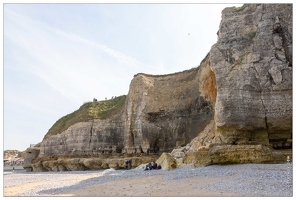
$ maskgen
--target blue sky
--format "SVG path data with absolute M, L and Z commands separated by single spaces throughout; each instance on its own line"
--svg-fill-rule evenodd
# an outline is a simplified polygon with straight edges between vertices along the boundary
M 76 110 L 85 102 L 90 101 L 94 98 L 101 100 L 128 93 L 129 86 L 134 74 L 140 73 L 159 74 L 166 74 L 186 70 L 199 65 L 217 39 L 222 8 L 243 5 L 241 4 L 4 4 L 3 56 L 3 127 L 4 133 L 3 140 L 4 150 L 10 149 L 25 150 L 29 145 L 41 142 L 44 136 L 52 125 L 60 118 Z

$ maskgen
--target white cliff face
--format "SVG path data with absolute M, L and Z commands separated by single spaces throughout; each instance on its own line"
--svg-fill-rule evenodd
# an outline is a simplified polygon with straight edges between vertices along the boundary
M 203 166 L 213 164 L 285 162 L 287 155 L 291 156 L 291 151 L 275 151 L 274 149 L 292 149 L 292 4 L 247 4 L 240 8 L 227 8 L 222 11 L 222 18 L 218 35 L 218 41 L 211 49 L 209 55 L 210 68 L 215 73 L 217 93 L 215 105 L 215 119 L 185 147 L 179 148 L 172 151 L 172 155 L 178 160 L 179 165 L 190 164 L 197 166 Z
M 47 138 L 42 142 L 41 147 L 40 156 L 59 155 L 96 155 L 99 153 L 106 152 L 104 153 L 114 152 L 118 151 L 118 147 L 122 149 L 123 141 L 123 124 L 120 118 L 113 118 L 104 120 L 96 119 L 86 122 L 80 122 L 75 124 L 71 126 L 66 130 L 60 134 L 54 135 Z
M 126 152 L 138 151 L 140 149 L 145 152 L 149 149 L 153 151 L 167 152 L 178 146 L 183 146 L 192 140 L 198 132 L 202 130 L 213 117 L 213 108 L 214 104 L 211 99 L 202 94 L 198 87 L 202 85 L 200 73 L 208 66 L 202 66 L 198 68 L 174 74 L 156 76 L 144 74 L 139 74 L 132 80 L 127 98 L 125 110 L 125 118 L 126 120 L 124 132 L 125 142 L 124 144 Z
M 224 142 L 231 143 L 235 143 L 243 141 L 257 141 L 261 143 L 271 143 L 275 147 L 291 146 L 287 143 L 287 139 L 292 139 L 292 4 L 266 4 L 262 5 L 248 4 L 240 8 L 225 8 L 222 13 L 222 18 L 218 35 L 218 41 L 212 48 L 210 52 L 210 61 L 216 76 L 217 92 L 217 100 L 215 110 L 217 128 L 220 133 Z

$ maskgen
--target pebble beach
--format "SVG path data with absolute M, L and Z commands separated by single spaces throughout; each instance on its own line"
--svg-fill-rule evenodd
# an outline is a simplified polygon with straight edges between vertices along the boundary
M 219 196 L 250 197 L 293 197 L 293 168 L 291 163 L 285 164 L 252 164 L 230 165 L 215 165 L 198 168 L 178 168 L 170 171 L 162 170 L 153 170 L 145 171 L 140 168 L 129 170 L 116 170 L 112 169 L 93 171 L 71 171 L 49 172 L 25 172 L 24 170 L 4 171 L 3 178 L 4 197 L 17 196 L 37 197 L 60 196 L 95 197 L 122 197 L 127 196 L 144 197 L 148 196 L 171 197 L 187 197 L 198 196 L 215 197 Z

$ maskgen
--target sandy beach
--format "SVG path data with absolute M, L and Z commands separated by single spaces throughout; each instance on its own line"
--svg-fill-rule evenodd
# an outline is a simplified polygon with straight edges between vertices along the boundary
M 149 197 L 153 196 L 157 197 L 176 196 L 192 197 L 197 196 L 239 196 L 239 194 L 231 193 L 227 193 L 220 191 L 215 191 L 207 190 L 206 185 L 212 182 L 218 178 L 209 178 L 211 179 L 202 178 L 197 180 L 194 178 L 187 178 L 189 179 L 179 181 L 177 180 L 165 182 L 162 181 L 162 176 L 156 175 L 151 177 L 143 178 L 137 178 L 125 179 L 121 181 L 111 181 L 105 184 L 96 185 L 79 190 L 64 194 L 61 196 L 132 196 Z M 205 186 L 204 190 L 196 190 L 191 187 L 196 184 L 201 186 Z
M 122 197 L 126 196 L 133 197 L 206 197 L 233 196 L 237 197 L 252 196 L 258 197 L 265 196 L 288 197 L 293 195 L 292 172 L 292 164 L 245 164 L 243 165 L 211 166 L 199 168 L 182 168 L 169 171 L 161 170 L 157 170 L 143 171 L 143 169 L 124 170 L 115 170 L 111 169 L 96 171 L 62 172 L 26 172 L 22 171 L 8 172 L 4 172 L 4 197 L 11 196 L 48 196 L 101 197 Z

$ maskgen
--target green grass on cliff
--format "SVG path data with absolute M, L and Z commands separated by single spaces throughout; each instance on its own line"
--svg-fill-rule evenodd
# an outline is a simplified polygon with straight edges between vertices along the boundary
M 64 131 L 70 127 L 70 126 L 75 124 L 75 123 L 88 121 L 94 119 L 105 119 L 121 111 L 124 105 L 126 97 L 126 95 L 124 95 L 108 100 L 93 102 L 87 102 L 82 105 L 79 109 L 59 119 L 49 130 L 45 136 L 46 139 L 49 136 L 58 134 Z

